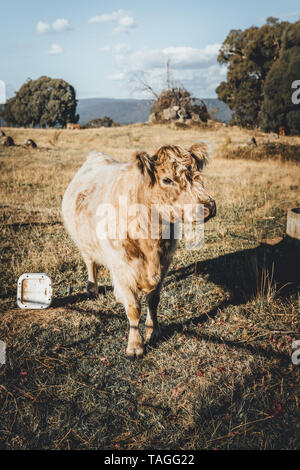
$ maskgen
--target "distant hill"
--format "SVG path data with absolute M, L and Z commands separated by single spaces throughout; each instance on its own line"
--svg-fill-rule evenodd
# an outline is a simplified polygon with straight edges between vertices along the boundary
M 123 99 L 101 98 L 91 98 L 87 99 L 78 99 L 77 112 L 80 116 L 79 122 L 81 125 L 85 124 L 90 120 L 96 118 L 100 118 L 107 116 L 111 118 L 116 122 L 120 124 L 125 124 L 143 122 L 148 121 L 152 100 L 142 99 Z M 227 123 L 231 120 L 231 112 L 225 103 L 222 102 L 217 99 L 204 99 L 204 100 L 209 111 L 213 110 L 214 118 Z

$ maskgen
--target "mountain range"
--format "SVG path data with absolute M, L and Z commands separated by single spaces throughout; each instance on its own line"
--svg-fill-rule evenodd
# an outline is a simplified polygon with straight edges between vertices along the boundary
M 81 125 L 85 124 L 92 119 L 99 118 L 107 116 L 117 123 L 122 124 L 128 124 L 148 121 L 151 107 L 153 101 L 148 99 L 124 99 L 102 98 L 89 98 L 85 99 L 78 99 L 77 112 L 80 116 L 79 122 Z M 213 118 L 223 122 L 229 123 L 231 116 L 231 112 L 227 105 L 217 99 L 213 99 L 203 99 L 207 107 L 208 111 L 213 112 Z

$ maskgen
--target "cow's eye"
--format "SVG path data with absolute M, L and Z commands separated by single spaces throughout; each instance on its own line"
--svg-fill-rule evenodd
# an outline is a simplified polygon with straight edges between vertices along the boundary
M 163 183 L 169 185 L 173 184 L 173 181 L 169 178 L 164 178 L 163 181 Z

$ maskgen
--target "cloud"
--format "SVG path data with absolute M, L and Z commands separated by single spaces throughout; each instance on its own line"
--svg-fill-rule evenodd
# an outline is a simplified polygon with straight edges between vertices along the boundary
M 106 45 L 102 47 L 101 46 L 100 51 L 105 52 L 111 51 L 112 47 L 111 49 L 111 46 Z
M 280 15 L 279 18 L 281 20 L 288 18 L 295 18 L 299 19 L 300 17 L 300 11 L 295 11 L 297 12 L 292 12 Z
M 113 12 L 110 14 L 105 14 L 97 16 L 91 17 L 88 21 L 88 23 L 102 23 L 114 21 L 117 21 L 123 17 L 127 13 L 123 10 L 120 10 Z
M 100 49 L 101 52 L 106 52 L 113 51 L 119 54 L 121 53 L 124 54 L 128 54 L 131 50 L 131 48 L 125 43 L 118 43 L 113 46 L 107 45 L 102 46 Z
M 111 80 L 118 81 L 122 81 L 126 78 L 126 74 L 123 72 L 117 72 L 119 73 L 115 73 L 108 76 L 109 79 Z
M 60 32 L 65 31 L 70 29 L 69 21 L 65 19 L 56 19 L 52 24 L 52 28 L 54 32 Z
M 127 53 L 131 51 L 131 48 L 125 43 L 119 43 L 114 46 L 115 51 L 120 52 Z
M 136 27 L 137 25 L 133 17 L 129 15 L 126 11 L 122 10 L 118 10 L 109 14 L 104 14 L 92 17 L 88 21 L 89 24 L 113 22 L 118 24 L 117 25 L 112 32 L 117 33 L 127 32 L 132 29 Z
M 170 47 L 163 49 L 151 49 L 138 51 L 132 54 L 131 59 L 132 63 L 136 65 L 137 68 L 142 69 L 160 68 L 164 67 L 168 59 L 170 59 L 172 69 L 195 69 L 204 68 L 215 63 L 216 63 L 217 57 L 221 44 L 217 43 L 212 45 L 208 45 L 201 49 L 189 47 Z
M 50 50 L 46 52 L 50 55 L 59 55 L 63 53 L 63 49 L 59 44 L 53 43 L 51 46 Z
M 49 32 L 51 27 L 50 26 L 48 23 L 42 21 L 38 21 L 36 29 L 39 34 L 43 34 Z
M 201 49 L 183 46 L 179 47 L 172 46 L 162 49 L 144 49 L 122 54 L 116 54 L 115 59 L 120 68 L 120 72 L 114 74 L 118 79 L 130 82 L 133 76 L 142 71 L 146 80 L 155 90 L 159 91 L 165 86 L 166 78 L 166 63 L 169 58 L 170 60 L 171 81 L 176 85 L 182 85 L 192 92 L 195 96 L 202 97 L 215 97 L 215 89 L 226 76 L 227 68 L 218 64 L 217 60 L 220 44 L 219 43 L 208 45 Z M 126 66 L 126 72 L 121 70 Z
M 118 26 L 114 29 L 114 33 L 118 33 L 127 32 L 131 29 L 132 29 L 138 26 L 137 25 L 132 17 L 128 15 L 125 16 L 119 19 L 118 24 Z
M 49 32 L 53 32 L 58 33 L 71 29 L 70 26 L 69 21 L 66 19 L 56 19 L 52 24 L 42 21 L 38 21 L 36 29 L 39 34 L 44 34 Z

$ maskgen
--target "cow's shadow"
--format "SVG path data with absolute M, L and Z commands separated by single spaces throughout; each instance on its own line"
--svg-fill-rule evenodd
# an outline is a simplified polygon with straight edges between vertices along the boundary
M 272 288 L 274 293 L 282 297 L 288 296 L 298 291 L 300 284 L 300 243 L 293 241 L 288 237 L 286 237 L 274 245 L 266 243 L 261 243 L 258 247 L 239 251 L 214 258 L 194 263 L 177 270 L 170 271 L 166 280 L 166 285 L 175 280 L 179 281 L 193 275 L 204 275 L 206 279 L 222 287 L 230 293 L 230 303 L 236 305 L 249 301 L 253 296 L 262 295 L 267 295 Z
M 78 293 L 72 294 L 55 298 L 52 302 L 51 306 L 55 308 L 56 307 L 65 307 L 84 301 L 89 300 L 86 292 L 80 292 Z M 98 286 L 99 295 L 106 295 L 107 292 L 111 292 L 113 290 L 112 286 L 106 285 Z M 83 291 L 84 287 L 82 287 Z
M 297 293 L 300 285 L 300 244 L 286 236 L 282 241 L 274 245 L 262 243 L 256 248 L 247 249 L 191 264 L 177 270 L 170 270 L 165 281 L 165 285 L 183 280 L 193 276 L 203 276 L 208 280 L 221 287 L 229 294 L 228 298 L 215 305 L 210 311 L 188 320 L 184 325 L 175 322 L 162 327 L 162 334 L 164 338 L 172 336 L 175 331 L 179 332 L 189 324 L 201 324 L 209 318 L 213 318 L 219 310 L 231 305 L 239 305 L 247 303 L 251 299 L 259 297 L 263 299 L 268 296 L 276 296 L 284 298 Z

